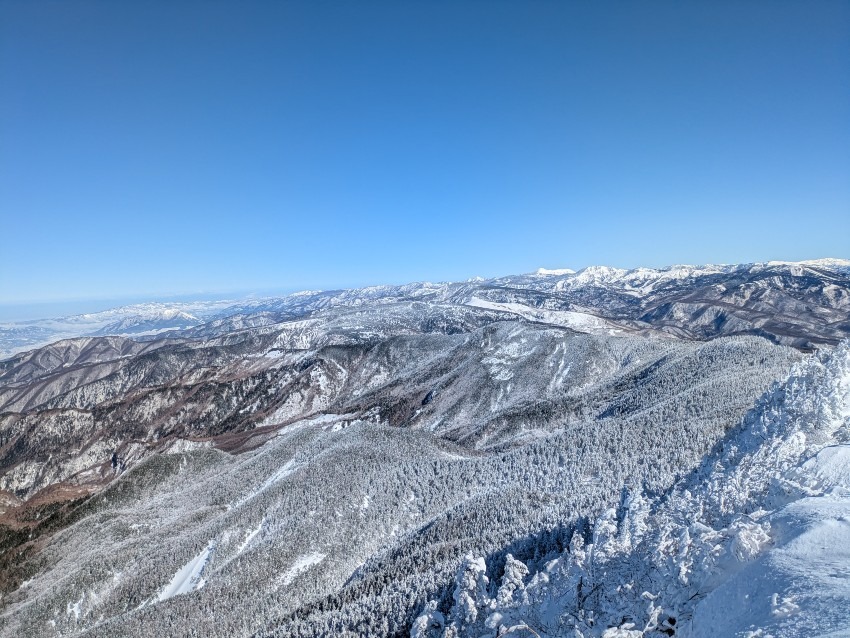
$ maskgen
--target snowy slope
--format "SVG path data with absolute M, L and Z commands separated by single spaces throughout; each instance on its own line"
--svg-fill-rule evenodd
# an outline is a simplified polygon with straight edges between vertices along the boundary
M 614 335 L 624 332 L 622 328 L 600 317 L 588 313 L 560 310 L 549 310 L 536 308 L 513 302 L 499 303 L 473 297 L 469 302 L 470 306 L 509 313 L 532 321 L 570 328 L 579 332 L 598 335 Z
M 203 587 L 203 581 L 202 574 L 211 554 L 214 550 L 214 543 L 211 542 L 204 550 L 175 573 L 171 580 L 163 588 L 157 596 L 157 600 L 161 602 L 178 595 L 185 594 Z
M 800 365 L 783 385 L 775 387 L 693 474 L 683 480 L 670 494 L 650 498 L 637 489 L 625 495 L 620 508 L 606 511 L 586 534 L 576 532 L 568 552 L 541 560 L 529 577 L 527 566 L 509 558 L 499 584 L 488 582 L 484 558 L 470 557 L 458 573 L 451 611 L 443 613 L 432 603 L 414 625 L 412 636 L 497 636 L 511 631 L 541 636 L 604 636 L 608 638 L 673 635 L 692 637 L 728 636 L 761 637 L 845 636 L 850 624 L 850 346 L 846 341 L 832 353 L 825 353 Z

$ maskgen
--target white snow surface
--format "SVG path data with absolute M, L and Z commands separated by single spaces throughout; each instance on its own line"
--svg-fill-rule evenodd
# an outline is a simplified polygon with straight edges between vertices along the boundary
M 771 532 L 770 547 L 751 562 L 745 564 L 695 606 L 691 627 L 693 636 L 706 638 L 719 635 L 738 636 L 761 630 L 762 635 L 791 636 L 817 636 L 848 626 L 850 607 L 850 498 L 822 496 L 804 498 L 774 513 L 768 520 Z
M 326 556 L 324 553 L 313 552 L 297 559 L 289 569 L 283 574 L 282 579 L 283 585 L 290 585 L 298 575 L 306 571 L 313 566 L 321 562 Z
M 259 486 L 244 497 L 238 502 L 237 506 L 241 506 L 286 478 L 301 468 L 303 465 L 295 461 L 295 459 L 290 459 L 278 468 Z
M 474 297 L 469 301 L 468 305 L 481 308 L 511 313 L 532 321 L 570 328 L 579 332 L 597 335 L 616 335 L 623 332 L 622 328 L 600 317 L 586 313 L 571 311 L 551 310 L 536 308 L 513 302 L 494 302 Z
M 240 544 L 236 551 L 236 555 L 243 553 L 250 545 L 254 538 L 256 538 L 262 530 L 265 520 L 263 519 L 258 526 L 252 529 L 248 530 L 245 534 L 244 540 Z
M 203 587 L 203 571 L 214 549 L 214 542 L 210 542 L 205 549 L 176 572 L 170 582 L 164 586 L 158 595 L 157 600 L 160 602 L 181 594 L 185 594 Z
M 413 625 L 412 637 L 520 635 L 623 638 L 675 635 L 684 638 L 850 636 L 850 342 L 844 342 L 831 351 L 824 351 L 797 366 L 788 379 L 768 393 L 693 474 L 681 480 L 670 493 L 650 498 L 637 489 L 625 494 L 621 507 L 604 512 L 592 527 L 590 536 L 575 533 L 568 551 L 545 557 L 533 565 L 534 571 L 509 555 L 499 586 L 489 582 L 483 557 L 470 556 L 458 571 L 452 610 L 443 615 L 432 600 Z

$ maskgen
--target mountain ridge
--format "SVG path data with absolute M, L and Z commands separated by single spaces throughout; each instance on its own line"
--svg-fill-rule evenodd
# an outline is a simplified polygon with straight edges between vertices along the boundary
M 474 297 L 497 302 L 520 302 L 533 308 L 582 312 L 606 321 L 626 321 L 619 329 L 638 332 L 655 329 L 677 338 L 685 330 L 688 338 L 708 338 L 722 334 L 762 334 L 797 347 L 816 347 L 818 343 L 834 344 L 850 334 L 850 326 L 843 322 L 850 303 L 850 260 L 831 258 L 796 262 L 769 262 L 737 265 L 673 266 L 658 269 L 638 268 L 628 270 L 594 265 L 578 271 L 541 269 L 534 273 L 462 282 L 419 282 L 396 286 L 372 286 L 356 289 L 298 292 L 282 297 L 230 301 L 138 304 L 96 313 L 49 320 L 0 324 L 0 356 L 9 356 L 65 338 L 84 336 L 126 336 L 152 339 L 160 335 L 172 336 L 216 322 L 241 319 L 252 324 L 305 317 L 322 309 L 383 301 L 417 300 L 466 304 Z M 795 333 L 796 324 L 807 320 L 812 312 L 833 312 L 833 322 L 819 318 Z M 768 312 L 755 313 L 745 304 L 747 295 L 760 296 Z M 677 317 L 677 313 L 691 317 L 701 324 L 696 332 L 687 327 L 694 322 Z M 721 326 L 727 319 L 739 324 L 734 328 Z
M 685 531 L 694 538 L 719 538 L 760 561 L 763 524 L 744 525 L 749 505 L 728 493 L 729 520 L 702 519 L 692 531 L 679 525 L 702 501 L 714 503 L 726 478 L 776 513 L 777 529 L 796 521 L 780 502 L 759 501 L 757 479 L 780 472 L 771 499 L 825 479 L 841 490 L 844 455 L 816 457 L 824 444 L 843 445 L 843 426 L 805 429 L 826 406 L 846 402 L 838 386 L 818 382 L 847 359 L 850 326 L 850 277 L 832 260 L 827 268 L 818 263 L 652 270 L 517 275 L 495 279 L 303 293 L 194 312 L 167 307 L 170 320 L 185 311 L 200 323 L 147 335 L 85 336 L 62 340 L 0 360 L 0 636 L 304 636 L 345 635 L 496 636 L 531 628 L 539 634 L 618 638 L 701 635 L 685 621 L 699 611 L 682 598 L 693 594 L 673 577 L 683 569 L 706 587 L 710 554 L 665 554 Z M 670 585 L 669 596 L 645 586 L 646 571 L 617 568 L 605 578 L 608 565 L 639 565 L 663 555 L 650 576 Z M 794 463 L 766 455 L 753 465 L 748 454 L 763 447 L 760 436 L 795 451 Z M 779 592 L 759 622 L 770 625 L 772 610 L 793 610 L 804 598 Z M 787 397 L 796 397 L 771 431 L 752 425 Z M 566 599 L 577 623 L 544 610 Z M 818 449 L 793 447 L 811 429 Z M 736 473 L 733 463 L 756 468 L 752 477 Z M 100 330 L 123 314 L 96 317 Z

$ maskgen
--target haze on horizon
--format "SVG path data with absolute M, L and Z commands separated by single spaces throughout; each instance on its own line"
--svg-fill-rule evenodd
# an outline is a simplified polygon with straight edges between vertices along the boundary
M 461 279 L 597 264 L 625 267 L 850 257 L 850 5 L 844 2 L 575 4 L 538 2 L 193 3 L 11 2 L 0 4 L 0 256 L 0 307 L 89 300 L 137 300 L 239 291 L 274 291 Z

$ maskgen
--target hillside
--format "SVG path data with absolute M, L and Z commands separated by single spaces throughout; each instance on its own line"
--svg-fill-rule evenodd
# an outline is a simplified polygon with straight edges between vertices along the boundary
M 802 637 L 820 616 L 840 628 L 849 576 L 816 546 L 823 533 L 841 542 L 847 485 L 848 347 L 838 342 L 850 331 L 850 270 L 846 261 L 830 261 L 628 271 L 606 268 L 548 271 L 493 280 L 306 293 L 232 307 L 191 325 L 147 335 L 81 336 L 15 355 L 0 364 L 0 636 L 313 636 L 336 635 L 495 636 L 510 633 L 545 636 L 736 635 L 755 629 Z M 757 596 L 761 607 L 734 607 L 743 594 Z M 828 573 L 823 596 L 809 578 Z

